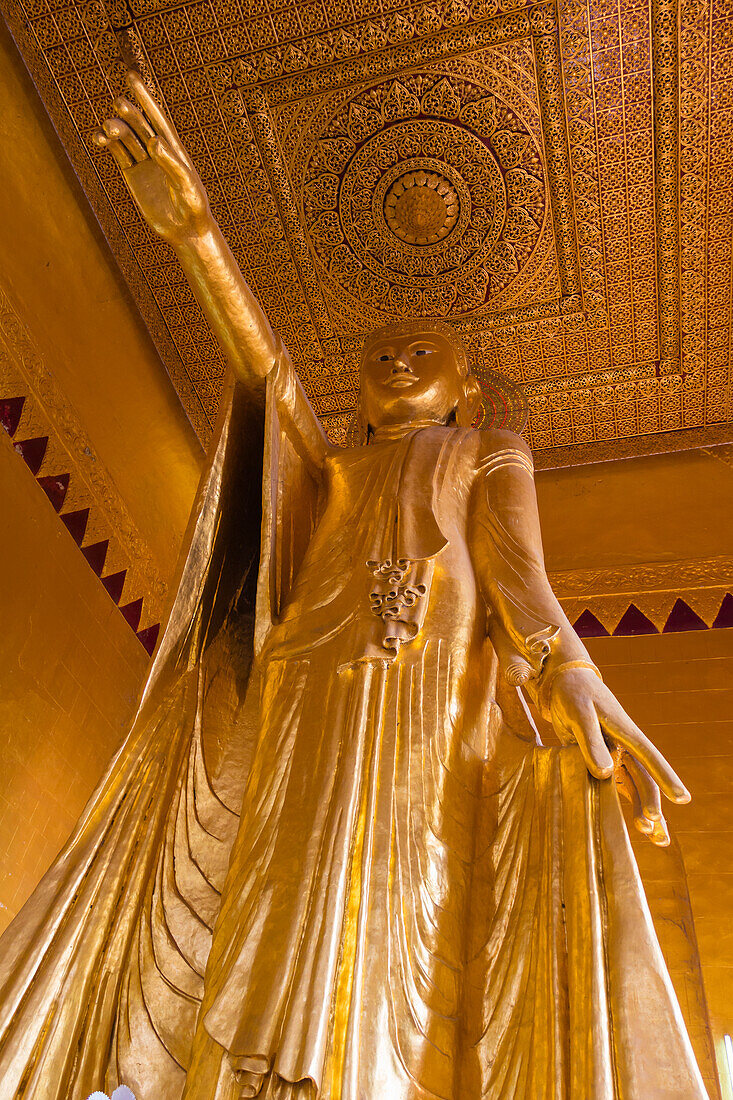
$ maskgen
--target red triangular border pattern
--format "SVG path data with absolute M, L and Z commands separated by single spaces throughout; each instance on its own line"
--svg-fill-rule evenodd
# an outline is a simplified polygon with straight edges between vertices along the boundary
M 115 603 L 119 604 L 124 586 L 127 570 L 124 570 L 102 577 L 102 582 L 108 593 Z
M 707 625 L 693 609 L 682 599 L 678 597 L 663 628 L 663 633 L 679 632 L 708 629 Z
M 48 444 L 48 436 L 43 436 L 14 442 L 14 447 L 24 460 L 33 474 L 37 475 L 41 467 Z
M 26 400 L 25 396 L 19 396 L 21 397 L 0 399 L 0 424 L 11 438 L 14 436 L 20 422 L 24 405 Z
M 82 548 L 82 553 L 97 576 L 101 578 L 109 545 L 109 540 L 102 540 Z
M 156 645 L 160 630 L 160 624 L 155 624 L 137 632 L 137 637 L 151 657 Z
M 724 598 L 717 615 L 712 625 L 714 629 L 733 628 L 733 594 L 727 593 Z
M 49 499 L 56 512 L 60 512 L 67 494 L 70 478 L 70 473 L 63 473 L 63 474 L 39 477 L 37 477 L 37 481 Z
M 141 618 L 143 601 L 141 597 L 119 608 L 125 619 L 135 632 L 137 632 Z
M 84 538 L 89 518 L 89 509 L 85 508 L 62 514 L 60 518 L 69 531 L 72 537 L 80 548 Z
M 655 634 L 660 632 L 650 620 L 635 604 L 631 603 L 614 630 L 612 636 L 631 636 Z
M 609 632 L 598 619 L 589 609 L 585 609 L 573 625 L 576 632 L 579 636 L 584 638 L 593 637 L 605 637 L 609 636 Z
M 111 599 L 119 606 L 126 577 L 126 570 L 102 577 L 110 540 L 101 540 L 87 546 L 82 546 L 89 521 L 89 508 L 77 509 L 63 514 L 62 509 L 68 492 L 71 476 L 69 472 L 38 476 L 45 456 L 49 441 L 47 435 L 18 441 L 14 438 L 18 430 L 26 400 L 26 396 L 0 398 L 0 425 L 12 440 L 14 448 L 23 459 L 86 559 L 90 567 L 100 579 Z M 119 609 L 149 655 L 153 653 L 160 630 L 159 622 L 138 631 L 143 609 L 142 597 Z
M 677 599 L 661 632 L 638 608 L 631 602 L 613 632 L 613 637 L 648 635 L 662 633 L 683 632 L 712 629 L 733 629 L 733 593 L 728 593 L 723 597 L 720 608 L 710 628 L 689 606 L 681 597 Z M 608 636 L 608 632 L 593 613 L 587 607 L 573 625 L 580 638 L 590 638 Z

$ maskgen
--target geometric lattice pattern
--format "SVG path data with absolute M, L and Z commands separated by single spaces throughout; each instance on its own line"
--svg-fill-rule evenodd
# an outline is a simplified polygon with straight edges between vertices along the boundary
M 218 407 L 224 363 L 171 251 L 144 227 L 110 158 L 98 155 L 90 139 L 122 88 L 124 66 L 133 61 L 168 109 L 207 186 L 216 215 L 250 283 L 293 354 L 306 390 L 334 441 L 343 440 L 354 408 L 360 338 L 373 325 L 408 316 L 444 317 L 462 333 L 477 366 L 499 370 L 522 388 L 529 404 L 528 440 L 537 453 L 571 447 L 578 460 L 643 452 L 660 433 L 685 432 L 691 443 L 719 441 L 731 419 L 731 226 L 733 203 L 733 14 L 726 0 L 572 0 L 521 4 L 512 0 L 313 0 L 309 3 L 136 0 L 1 0 L 17 40 L 198 433 L 207 440 Z

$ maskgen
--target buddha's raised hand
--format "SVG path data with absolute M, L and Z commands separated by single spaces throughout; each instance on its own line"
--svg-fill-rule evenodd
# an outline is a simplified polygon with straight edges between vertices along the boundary
M 257 403 L 264 401 L 263 383 L 279 350 L 268 320 L 243 277 L 239 266 L 213 217 L 204 186 L 175 129 L 135 72 L 128 72 L 128 84 L 139 106 L 122 96 L 113 102 L 117 116 L 106 121 L 94 137 L 97 144 L 111 152 L 146 223 L 173 247 L 200 306 L 238 380 L 250 388 Z
M 661 792 L 673 803 L 682 804 L 690 801 L 690 794 L 666 759 L 626 713 L 616 698 L 590 668 L 568 668 L 557 675 L 550 686 L 549 717 L 556 733 L 563 742 L 577 742 L 590 772 L 599 779 L 615 778 L 620 791 L 631 801 L 635 827 L 658 846 L 668 845 L 670 841 L 662 810 Z
M 156 233 L 173 245 L 180 245 L 194 237 L 202 235 L 212 226 L 212 217 L 205 189 L 197 172 L 181 142 L 175 128 L 155 101 L 136 72 L 128 72 L 128 84 L 139 106 L 124 97 L 115 99 L 113 106 L 118 115 L 106 121 L 93 137 L 97 145 L 110 151 L 116 162 L 143 217 Z

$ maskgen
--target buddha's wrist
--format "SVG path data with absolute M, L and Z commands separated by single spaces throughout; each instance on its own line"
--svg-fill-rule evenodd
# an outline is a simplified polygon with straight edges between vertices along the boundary
M 551 713 L 552 690 L 558 678 L 565 673 L 574 670 L 587 670 L 592 672 L 603 682 L 599 669 L 589 659 L 572 659 L 549 665 L 544 671 L 538 682 L 537 704 L 543 718 L 550 721 Z

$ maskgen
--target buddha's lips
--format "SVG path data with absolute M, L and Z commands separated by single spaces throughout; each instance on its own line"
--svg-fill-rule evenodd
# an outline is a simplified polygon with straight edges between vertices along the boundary
M 413 375 L 403 374 L 392 376 L 387 380 L 387 384 L 393 387 L 403 388 L 411 386 L 417 382 L 417 378 Z

